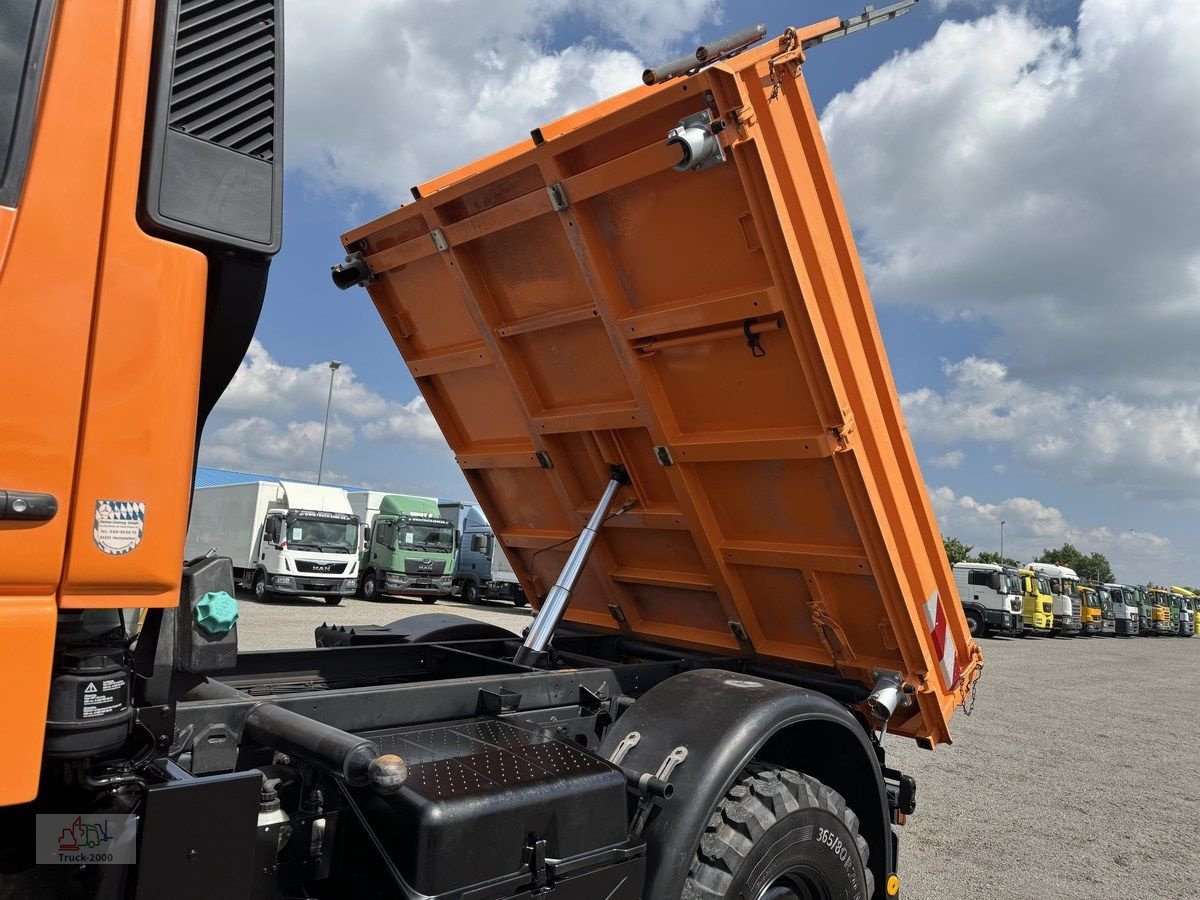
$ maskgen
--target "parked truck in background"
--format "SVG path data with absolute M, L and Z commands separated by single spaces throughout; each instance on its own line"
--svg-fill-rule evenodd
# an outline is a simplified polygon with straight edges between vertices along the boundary
M 1 357 L 0 453 L 7 479 L 0 530 L 0 681 L 22 687 L 6 698 L 2 893 L 13 897 L 272 898 L 761 898 L 811 893 L 877 900 L 898 895 L 897 829 L 915 809 L 915 780 L 893 766 L 881 735 L 931 748 L 950 739 L 950 717 L 969 699 L 982 662 L 959 606 L 802 70 L 805 51 L 852 28 L 836 17 L 751 47 L 744 31 L 621 96 L 538 127 L 528 141 L 414 189 L 420 199 L 344 236 L 343 284 L 363 282 L 538 610 L 526 636 L 447 615 L 408 616 L 390 643 L 239 653 L 232 565 L 224 557 L 183 560 L 197 431 L 246 354 L 281 226 L 282 3 L 214 4 L 187 0 L 15 3 L 17 64 L 0 67 L 0 89 L 17 120 L 0 183 L 0 309 L 22 328 Z M 37 865 L 38 815 L 123 817 L 129 865 Z M 110 687 L 102 712 L 80 702 L 99 674 Z M 119 610 L 148 609 L 135 640 Z
M 1118 636 L 1133 636 L 1140 634 L 1140 621 L 1141 617 L 1140 602 L 1137 589 L 1130 585 L 1114 583 L 1106 583 L 1102 586 L 1108 591 L 1115 619 L 1115 628 L 1114 633 Z
M 1176 626 L 1172 611 L 1172 602 L 1169 590 L 1165 587 L 1151 584 L 1146 587 L 1145 593 L 1150 607 L 1151 616 L 1150 621 L 1152 627 L 1148 628 L 1145 633 L 1157 636 L 1173 634 Z
M 1027 568 L 1021 568 L 1018 573 L 1021 581 L 1023 602 L 1022 607 L 1022 620 L 1026 633 L 1045 636 L 1050 634 L 1053 628 L 1052 600 L 1046 579 Z
M 231 558 L 235 580 L 264 601 L 276 595 L 304 595 L 321 597 L 330 605 L 338 605 L 343 597 L 353 595 L 357 584 L 359 519 L 353 512 L 344 489 L 285 481 L 261 482 L 195 488 L 183 558 L 198 558 L 211 552 Z
M 359 589 L 362 597 L 369 600 L 381 596 L 414 596 L 429 604 L 451 593 L 456 534 L 454 523 L 442 518 L 437 500 L 431 498 L 369 491 L 350 492 L 349 500 L 364 522 L 363 541 L 359 565 L 360 575 Z
M 1090 636 L 1100 634 L 1102 630 L 1102 606 L 1099 595 L 1095 587 L 1081 582 L 1074 587 L 1078 594 L 1080 606 L 1080 636 Z
M 1189 589 L 1178 586 L 1171 586 L 1171 593 L 1176 597 L 1180 620 L 1177 632 L 1179 636 L 1192 637 L 1195 633 L 1195 621 L 1196 595 Z
M 486 588 L 486 596 L 491 599 L 511 601 L 515 607 L 525 607 L 528 602 L 524 589 L 514 570 L 505 550 L 498 541 L 493 540 L 493 551 L 491 563 L 491 576 Z
M 1022 615 L 1023 605 L 1022 589 L 1015 569 L 991 563 L 961 562 L 953 565 L 953 573 L 959 598 L 973 636 L 983 636 L 996 632 L 1019 636 L 1023 629 Z
M 475 604 L 485 594 L 492 577 L 492 555 L 495 542 L 491 527 L 477 504 L 463 501 L 439 500 L 438 504 L 441 516 L 455 526 L 455 550 L 450 568 L 452 579 L 452 594 L 461 598 L 465 602 Z
M 1081 628 L 1081 602 L 1076 588 L 1080 579 L 1073 569 L 1055 564 L 1033 562 L 1028 564 L 1026 568 L 1045 578 L 1051 593 L 1054 622 L 1053 634 L 1075 635 L 1079 633 Z
M 1101 609 L 1101 623 L 1100 634 L 1110 636 L 1116 636 L 1117 603 L 1115 603 L 1109 589 L 1102 584 L 1098 584 L 1094 586 Z M 1123 599 L 1119 604 L 1124 613 L 1124 604 Z

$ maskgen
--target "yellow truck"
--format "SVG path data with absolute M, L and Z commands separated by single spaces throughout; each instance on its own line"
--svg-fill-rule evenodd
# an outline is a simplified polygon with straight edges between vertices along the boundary
M 198 431 L 250 345 L 282 225 L 282 0 L 5 0 L 0 114 L 11 116 L 0 152 L 0 382 L 0 681 L 5 687 L 0 896 L 145 898 L 414 897 L 571 900 L 828 896 L 882 900 L 899 895 L 897 827 L 915 810 L 915 780 L 889 764 L 883 735 L 929 748 L 949 741 L 951 715 L 969 698 L 982 661 L 960 608 L 803 72 L 808 49 L 898 13 L 897 6 L 765 36 L 752 27 L 653 71 L 627 93 L 535 128 L 529 140 L 417 187 L 418 201 L 344 235 L 338 283 L 364 284 L 537 611 L 526 635 L 454 616 L 414 616 L 339 646 L 240 653 L 231 559 L 184 555 Z
M 1037 635 L 1049 636 L 1054 626 L 1050 588 L 1044 577 L 1027 568 L 1020 568 L 1019 573 L 1023 595 L 1022 617 L 1026 632 Z
M 1174 602 L 1171 597 L 1170 591 L 1165 587 L 1150 584 L 1145 588 L 1146 599 L 1150 609 L 1151 619 L 1147 627 L 1143 630 L 1143 634 L 1158 636 L 1174 634 L 1177 626 L 1173 610 Z
M 1098 592 L 1094 586 L 1079 583 L 1076 587 L 1080 601 L 1080 636 L 1088 636 L 1100 634 L 1102 629 L 1103 610 Z

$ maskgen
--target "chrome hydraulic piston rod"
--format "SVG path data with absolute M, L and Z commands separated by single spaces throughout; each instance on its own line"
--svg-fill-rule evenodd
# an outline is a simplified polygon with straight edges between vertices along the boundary
M 514 656 L 514 662 L 521 665 L 536 665 L 557 628 L 569 602 L 572 590 L 582 570 L 600 527 L 606 516 L 618 488 L 629 479 L 622 468 L 614 467 L 611 477 L 600 500 L 576 542 L 557 579 L 532 623 L 522 646 Z

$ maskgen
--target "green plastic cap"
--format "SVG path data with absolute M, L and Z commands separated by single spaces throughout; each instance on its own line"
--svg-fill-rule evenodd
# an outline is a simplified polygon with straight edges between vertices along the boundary
M 195 609 L 197 624 L 211 635 L 224 635 L 232 628 L 239 618 L 238 604 L 236 599 L 225 591 L 207 592 L 197 603 Z

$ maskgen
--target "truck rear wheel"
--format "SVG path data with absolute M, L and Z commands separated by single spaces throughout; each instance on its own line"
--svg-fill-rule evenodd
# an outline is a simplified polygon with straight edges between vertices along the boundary
M 867 866 L 869 846 L 859 832 L 859 819 L 837 792 L 815 779 L 786 768 L 753 764 L 746 768 L 713 811 L 701 840 L 681 895 L 686 900 L 866 900 L 874 894 L 874 878 Z
M 513 603 L 514 607 L 520 608 L 528 605 L 528 601 L 523 592 L 519 592 L 514 596 Z

